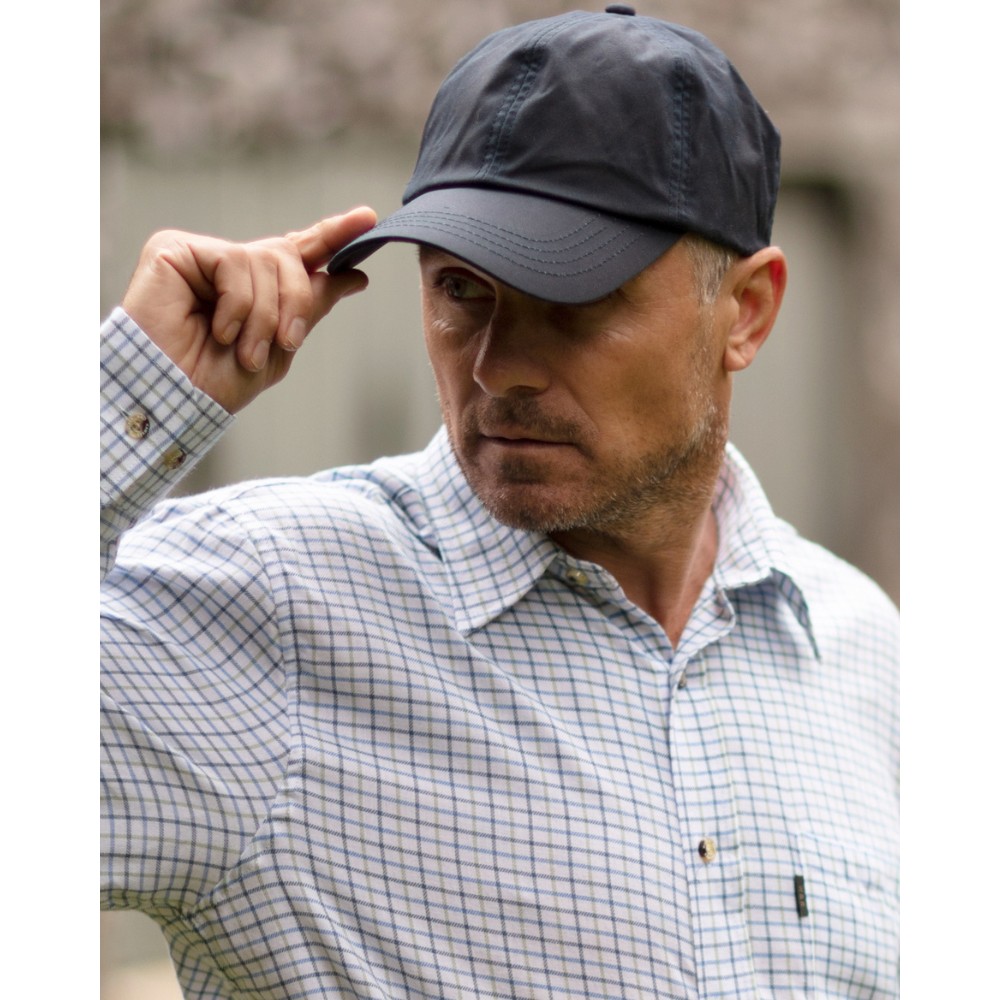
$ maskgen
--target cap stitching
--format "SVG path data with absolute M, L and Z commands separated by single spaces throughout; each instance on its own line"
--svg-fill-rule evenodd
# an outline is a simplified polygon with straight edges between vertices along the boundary
M 678 213 L 684 213 L 687 199 L 687 184 L 689 167 L 691 80 L 689 63 L 684 59 L 678 59 L 678 73 L 680 84 L 675 91 L 677 98 L 674 107 L 674 119 L 677 139 L 673 159 L 673 176 L 671 186 L 671 193 L 674 199 L 674 210 Z
M 546 249 L 543 245 L 518 239 L 518 234 L 502 229 L 492 227 L 487 223 L 466 219 L 456 213 L 414 213 L 408 217 L 408 222 L 414 222 L 448 231 L 473 235 L 491 240 L 499 246 L 514 248 L 524 248 L 541 254 Z M 624 226 L 610 231 L 611 235 L 601 243 L 595 244 L 593 240 L 582 239 L 553 250 L 552 253 L 569 251 L 589 246 L 595 247 L 586 253 L 592 253 L 611 243 L 617 235 L 628 231 Z M 544 257 L 536 257 L 540 262 Z M 598 234 L 605 230 L 597 230 Z
M 476 175 L 477 178 L 487 177 L 503 163 L 509 138 L 516 124 L 517 110 L 524 102 L 537 75 L 541 62 L 538 55 L 538 49 L 547 38 L 560 29 L 561 25 L 557 24 L 548 26 L 536 36 L 528 53 L 526 62 L 519 77 L 512 83 L 502 104 L 494 119 L 484 161 Z
M 504 234 L 508 236 L 512 245 L 518 245 L 520 239 L 525 246 L 534 246 L 540 249 L 546 244 L 559 244 L 569 249 L 583 244 L 587 239 L 581 239 L 575 244 L 565 244 L 566 239 L 575 237 L 603 221 L 599 215 L 591 216 L 588 220 L 558 236 L 528 241 L 521 233 L 482 221 L 463 213 L 426 209 L 417 211 L 407 211 L 406 221 L 418 221 L 426 219 L 439 219 L 457 220 L 459 224 L 468 223 L 480 227 L 482 232 L 489 234 Z M 399 222 L 391 217 L 371 230 L 374 236 L 383 225 L 389 227 Z M 625 230 L 626 226 L 620 226 L 614 231 L 619 232 Z

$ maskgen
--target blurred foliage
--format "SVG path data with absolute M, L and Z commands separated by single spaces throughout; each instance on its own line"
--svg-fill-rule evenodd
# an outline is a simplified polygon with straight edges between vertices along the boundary
M 489 32 L 513 23 L 584 6 L 597 11 L 603 6 L 551 0 L 161 0 L 101 0 L 103 134 L 164 154 L 197 150 L 270 148 L 291 142 L 330 139 L 349 126 L 413 133 L 419 129 L 438 84 L 457 58 Z M 756 0 L 753 4 L 720 0 L 646 0 L 639 12 L 682 22 L 705 32 L 727 52 L 778 121 L 808 107 L 807 122 L 821 113 L 826 135 L 858 130 L 858 122 L 873 121 L 862 133 L 892 136 L 898 98 L 898 7 L 888 0 Z

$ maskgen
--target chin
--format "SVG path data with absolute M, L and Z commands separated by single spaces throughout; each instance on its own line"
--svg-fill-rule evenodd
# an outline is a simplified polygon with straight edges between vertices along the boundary
M 573 505 L 562 502 L 551 496 L 551 488 L 540 484 L 483 484 L 470 477 L 470 485 L 485 508 L 499 522 L 515 529 L 544 533 L 566 529 L 574 525 L 580 513 L 571 509 Z

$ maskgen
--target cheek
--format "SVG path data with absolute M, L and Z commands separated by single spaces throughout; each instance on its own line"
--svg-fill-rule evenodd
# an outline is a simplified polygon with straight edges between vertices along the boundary
M 436 385 L 439 402 L 443 411 L 449 412 L 461 407 L 471 391 L 472 381 L 468 373 L 470 365 L 464 360 L 462 352 L 449 345 L 448 341 L 429 331 L 425 336 L 425 345 Z
M 681 359 L 658 352 L 651 352 L 614 380 L 604 379 L 602 396 L 614 410 L 613 426 L 617 427 L 618 434 L 639 446 L 669 439 L 676 434 L 685 434 L 691 426 L 700 421 L 708 400 L 715 394 L 703 364 L 697 364 L 691 359 Z

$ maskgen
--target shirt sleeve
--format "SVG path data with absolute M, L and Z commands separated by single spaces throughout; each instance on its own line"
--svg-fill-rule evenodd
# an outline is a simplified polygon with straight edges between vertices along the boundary
M 288 744 L 284 660 L 272 586 L 255 542 L 253 522 L 209 496 L 159 502 L 229 426 L 232 416 L 192 384 L 121 309 L 116 309 L 102 327 L 101 509 L 102 617 L 102 907 L 140 909 L 157 918 L 192 908 L 238 863 L 267 817 L 287 766 Z
M 102 586 L 102 905 L 109 908 L 137 908 L 155 916 L 194 908 L 239 863 L 268 816 L 286 774 L 290 744 L 284 646 L 273 590 L 249 525 L 225 505 L 205 496 L 163 503 L 123 538 L 117 560 Z
M 219 438 L 234 418 L 223 407 L 192 385 L 183 373 L 157 348 L 122 309 L 116 308 L 101 327 L 101 572 L 103 579 L 113 563 L 120 537 L 174 487 Z

